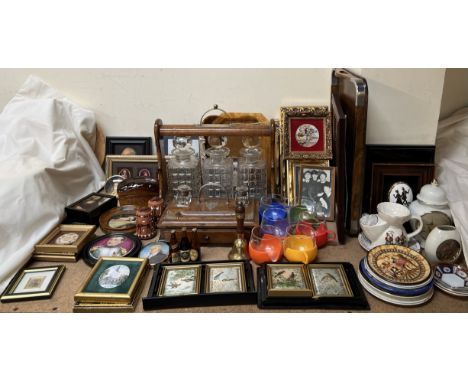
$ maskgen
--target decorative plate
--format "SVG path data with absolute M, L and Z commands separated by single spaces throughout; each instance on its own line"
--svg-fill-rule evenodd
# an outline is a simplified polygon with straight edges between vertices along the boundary
M 104 232 L 109 233 L 113 233 L 117 232 L 122 233 L 134 233 L 136 230 L 136 206 L 132 205 L 126 205 L 119 207 L 115 207 L 101 215 L 99 219 L 100 227 Z
M 409 248 L 397 245 L 382 245 L 376 247 L 370 251 L 367 256 L 367 262 L 371 270 L 376 274 L 386 280 L 396 284 L 401 284 L 412 285 L 422 283 L 428 279 L 432 274 L 430 265 L 426 259 L 419 253 Z
M 367 238 L 363 232 L 362 232 L 358 235 L 358 239 L 359 243 L 363 249 L 367 251 L 367 252 L 371 250 L 371 241 Z M 410 249 L 415 250 L 413 251 L 419 252 L 421 251 L 421 247 L 420 243 L 413 238 L 410 238 L 408 244 Z
M 82 254 L 83 259 L 88 265 L 92 266 L 102 257 L 134 257 L 139 253 L 141 246 L 141 241 L 135 236 L 123 233 L 119 234 L 114 233 L 101 236 L 89 242 L 84 248 Z
M 423 304 L 431 299 L 435 290 L 432 288 L 426 293 L 419 296 L 406 297 L 398 296 L 392 294 L 381 290 L 369 283 L 361 273 L 362 272 L 358 271 L 358 278 L 361 284 L 365 290 L 375 297 L 381 300 L 395 305 L 404 306 L 414 306 Z
M 410 289 L 405 289 L 391 286 L 386 283 L 382 282 L 376 278 L 373 277 L 372 274 L 367 271 L 364 265 L 364 259 L 362 259 L 359 266 L 359 269 L 362 275 L 369 283 L 383 291 L 399 296 L 404 296 L 408 297 L 413 296 L 419 296 L 426 293 L 433 288 L 433 284 L 431 282 L 424 286 Z
M 434 276 L 434 280 L 437 284 L 441 284 L 447 288 L 457 290 L 464 292 L 468 292 L 468 268 L 459 265 L 451 264 L 441 264 L 436 267 Z

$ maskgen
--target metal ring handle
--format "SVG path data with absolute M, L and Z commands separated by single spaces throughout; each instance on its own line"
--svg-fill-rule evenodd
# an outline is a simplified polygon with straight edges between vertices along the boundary
M 200 119 L 200 125 L 204 124 L 203 123 L 203 120 L 205 116 L 209 113 L 213 111 L 220 111 L 225 114 L 227 114 L 228 113 L 224 110 L 220 108 L 219 108 L 217 104 L 214 104 L 212 108 L 208 110 L 204 113 L 203 114 Z
M 221 189 L 225 193 L 228 204 L 230 200 L 230 199 L 225 187 L 218 183 L 213 182 L 209 182 L 200 187 L 199 191 L 199 195 L 198 199 L 199 203 L 201 203 L 201 199 L 202 193 L 203 188 L 210 186 L 211 187 L 216 187 Z

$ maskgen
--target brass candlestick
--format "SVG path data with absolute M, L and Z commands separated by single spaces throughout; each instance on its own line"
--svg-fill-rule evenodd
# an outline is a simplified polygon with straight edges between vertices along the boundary
M 240 201 L 236 203 L 235 214 L 236 212 L 237 232 L 237 237 L 233 244 L 233 245 L 228 255 L 229 260 L 239 261 L 248 259 L 246 246 L 248 246 L 244 237 L 244 229 L 245 209 L 244 205 Z

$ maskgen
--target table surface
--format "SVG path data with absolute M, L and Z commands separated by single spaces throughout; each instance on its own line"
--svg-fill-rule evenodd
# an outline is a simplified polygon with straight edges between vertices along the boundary
M 44 312 L 48 313 L 59 312 L 65 313 L 73 311 L 73 305 L 74 295 L 92 269 L 82 259 L 75 263 L 64 263 L 66 269 L 52 298 L 43 300 L 4 303 L 0 304 L 0 312 Z M 390 304 L 377 299 L 365 291 L 370 307 L 370 312 L 402 313 L 415 312 L 468 312 L 468 298 L 451 296 L 435 288 L 434 296 L 429 302 L 423 305 L 414 307 L 403 307 Z M 346 245 L 336 245 L 330 244 L 319 250 L 317 262 L 339 262 L 344 261 L 352 263 L 357 271 L 360 259 L 367 253 L 360 246 L 356 238 L 347 238 Z M 146 312 L 189 312 L 198 313 L 202 312 L 213 313 L 248 313 L 271 312 L 352 312 L 352 310 L 296 309 L 273 309 L 263 310 L 254 305 L 235 305 L 233 306 L 221 306 L 163 309 L 148 311 Z M 203 247 L 202 252 L 203 261 L 220 260 L 226 260 L 229 248 L 223 247 Z M 143 288 L 135 312 L 144 312 L 141 297 L 147 295 L 153 271 L 149 271 L 145 277 Z M 33 261 L 27 266 L 42 266 L 55 265 L 60 263 L 41 262 Z M 367 311 L 354 311 L 358 313 Z

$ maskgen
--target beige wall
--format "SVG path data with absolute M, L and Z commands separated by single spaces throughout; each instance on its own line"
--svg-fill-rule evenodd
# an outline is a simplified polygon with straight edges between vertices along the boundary
M 444 82 L 445 69 L 370 69 L 362 68 L 359 73 L 368 81 L 369 97 L 367 127 L 367 144 L 425 145 L 434 145 L 435 141 L 443 86 Z
M 261 112 L 268 118 L 278 118 L 281 105 L 318 104 L 329 105 L 331 69 L 0 69 L 0 109 L 7 103 L 29 74 L 35 74 L 78 103 L 95 111 L 98 122 L 107 135 L 124 135 L 147 136 L 152 135 L 152 127 L 156 117 L 162 118 L 165 123 L 197 123 L 202 113 L 216 103 L 230 111 Z M 434 144 L 444 79 L 445 69 L 374 69 L 358 68 L 353 70 L 365 77 L 369 85 L 369 100 L 367 142 L 371 144 Z
M 449 116 L 454 112 L 463 107 L 468 107 L 468 69 L 464 68 L 453 68 L 446 70 L 444 88 L 441 102 L 440 119 L 443 119 Z
M 331 69 L 115 69 L 48 69 L 34 70 L 0 69 L 0 110 L 6 104 L 29 74 L 35 74 L 76 102 L 95 111 L 98 123 L 104 130 L 107 135 L 151 135 L 155 117 L 161 117 L 165 123 L 197 123 L 202 113 L 211 107 L 216 103 L 228 111 L 245 112 L 261 112 L 268 118 L 279 117 L 280 105 L 314 104 L 329 105 Z

